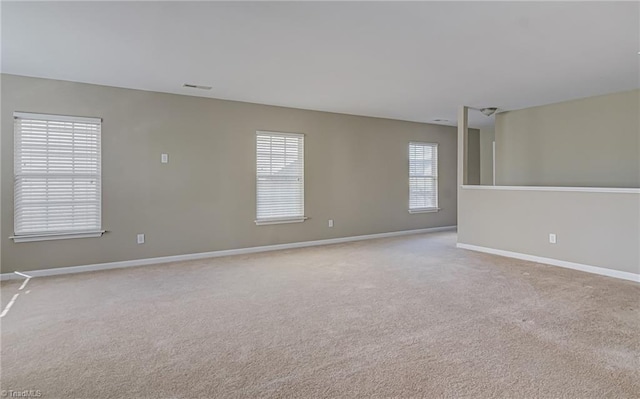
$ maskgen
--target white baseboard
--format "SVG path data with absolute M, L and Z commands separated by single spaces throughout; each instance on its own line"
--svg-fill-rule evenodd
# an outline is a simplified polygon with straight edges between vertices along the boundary
M 457 226 L 445 226 L 440 227 L 401 231 L 355 236 L 309 241 L 253 247 L 188 254 L 123 261 L 77 266 L 25 271 L 25 273 L 33 277 L 39 277 L 84 272 L 104 270 L 157 264 L 219 257 L 298 248 L 326 245 L 373 239 L 434 232 L 442 231 L 455 230 Z M 24 278 L 14 273 L 5 273 L 0 275 L 0 280 L 7 280 Z
M 473 245 L 461 243 L 456 244 L 457 248 L 465 249 L 475 251 L 534 262 L 547 264 L 581 271 L 596 274 L 637 282 L 640 282 L 640 274 L 638 274 L 611 269 L 587 265 L 554 259 L 508 251 Z

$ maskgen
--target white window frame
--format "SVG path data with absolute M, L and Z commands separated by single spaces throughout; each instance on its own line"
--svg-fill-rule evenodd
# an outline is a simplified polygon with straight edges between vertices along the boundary
M 408 181 L 409 187 L 408 193 L 409 197 L 408 202 L 408 212 L 412 214 L 436 212 L 440 211 L 439 204 L 438 174 L 439 166 L 439 158 L 438 143 L 434 143 L 411 141 L 408 146 L 408 171 L 409 177 Z M 417 178 L 434 179 L 433 186 L 435 189 L 435 206 L 431 207 L 411 207 L 411 195 L 412 191 L 411 182 L 411 178 Z M 433 147 L 435 151 L 435 167 L 431 168 L 436 172 L 430 175 L 424 174 L 411 174 L 411 147 L 413 146 Z
M 10 237 L 15 243 L 24 242 L 95 237 L 99 237 L 106 231 L 101 228 L 102 199 L 101 172 L 101 118 L 94 118 L 19 112 L 14 112 L 14 236 Z M 21 195 L 27 188 L 23 187 L 24 179 L 35 178 L 53 179 L 68 178 L 78 176 L 94 179 L 97 186 L 97 200 L 82 200 L 87 203 L 97 204 L 96 226 L 86 229 L 62 229 L 58 230 L 45 228 L 41 230 L 23 229 L 24 231 L 18 230 L 21 225 L 20 219 L 23 215 L 23 210 L 27 207 L 23 202 Z M 27 161 L 22 158 L 25 147 L 20 147 L 23 140 L 21 136 L 22 131 L 21 124 L 26 120 L 56 122 L 67 122 L 83 124 L 97 124 L 97 168 L 95 173 L 61 172 L 50 171 L 42 172 L 23 171 L 22 167 Z M 61 201 L 61 204 L 73 204 L 73 200 L 68 201 Z M 49 149 L 48 144 L 42 147 L 48 154 Z M 47 154 L 47 170 L 49 167 L 49 158 Z M 47 203 L 49 198 L 41 201 Z M 70 145 L 73 149 L 74 142 Z M 31 152 L 35 151 L 32 146 Z M 76 162 L 74 158 L 72 165 Z M 49 136 L 47 132 L 47 142 Z
M 256 216 L 255 225 L 267 225 L 291 223 L 298 223 L 303 222 L 308 219 L 304 214 L 305 210 L 305 205 L 304 188 L 305 184 L 304 177 L 305 173 L 304 156 L 305 150 L 304 141 L 305 135 L 300 133 L 288 133 L 269 131 L 256 131 L 256 199 Z M 298 178 L 301 186 L 301 190 L 300 194 L 301 200 L 300 206 L 301 212 L 298 214 L 279 217 L 260 217 L 260 178 L 268 178 L 269 174 L 260 174 L 259 165 L 258 140 L 259 136 L 282 137 L 282 138 L 293 137 L 300 140 L 301 148 L 300 160 L 301 162 L 301 174 Z M 271 164 L 272 159 L 268 160 Z

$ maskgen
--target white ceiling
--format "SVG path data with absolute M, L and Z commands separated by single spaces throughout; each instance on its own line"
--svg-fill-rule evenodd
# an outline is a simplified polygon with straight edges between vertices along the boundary
M 447 2 L 412 3 L 265 2 L 253 3 L 173 2 L 87 2 L 11 3 L 2 1 L 2 72 L 131 88 L 353 114 L 428 122 L 440 117 L 455 122 L 458 106 L 494 106 L 509 110 L 640 87 L 639 67 L 640 35 L 640 3 L 586 2 Z M 471 115 L 472 126 L 485 125 L 493 120 L 476 112 Z M 185 82 L 214 87 L 209 92 L 182 88 Z

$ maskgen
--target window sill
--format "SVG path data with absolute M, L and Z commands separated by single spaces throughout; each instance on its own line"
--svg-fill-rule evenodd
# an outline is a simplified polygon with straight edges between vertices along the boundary
M 255 220 L 255 224 L 259 226 L 262 225 L 284 224 L 293 223 L 297 223 L 304 222 L 309 217 L 298 217 L 294 218 L 273 219 L 269 219 Z
M 429 213 L 437 212 L 442 209 L 440 208 L 423 208 L 419 209 L 411 209 L 408 211 L 410 214 Z
M 61 233 L 39 234 L 13 236 L 9 238 L 14 240 L 15 243 L 32 242 L 38 241 L 59 240 L 66 239 L 89 238 L 101 237 L 106 231 L 102 230 L 98 231 L 73 232 Z

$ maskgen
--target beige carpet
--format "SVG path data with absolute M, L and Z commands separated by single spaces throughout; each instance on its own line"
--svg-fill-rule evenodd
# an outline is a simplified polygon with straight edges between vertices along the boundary
M 41 390 L 43 398 L 96 398 L 371 397 L 640 398 L 640 284 L 558 268 L 455 249 L 455 233 L 438 233 L 252 255 L 46 278 L 33 278 L 1 322 L 1 390 Z M 2 283 L 2 307 L 18 289 L 21 281 Z

